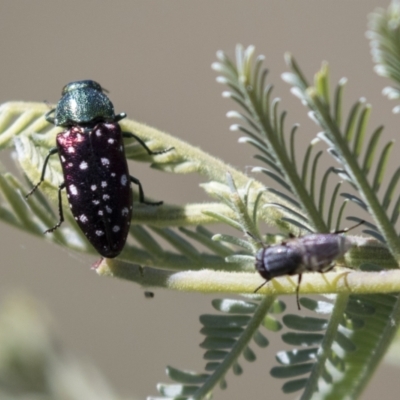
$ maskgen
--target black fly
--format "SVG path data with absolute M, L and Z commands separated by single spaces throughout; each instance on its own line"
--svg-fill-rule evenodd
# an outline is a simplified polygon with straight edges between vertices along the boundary
M 296 296 L 298 309 L 300 310 L 299 295 L 299 290 L 303 272 L 309 271 L 323 273 L 330 271 L 334 266 L 334 260 L 344 255 L 350 249 L 352 245 L 351 241 L 342 234 L 361 225 L 365 221 L 361 221 L 353 227 L 327 234 L 319 233 L 311 234 L 296 238 L 292 238 L 277 245 L 265 246 L 257 252 L 255 265 L 257 270 L 265 280 L 255 291 L 256 292 L 273 278 L 286 275 L 298 275 L 298 283 L 296 289 Z

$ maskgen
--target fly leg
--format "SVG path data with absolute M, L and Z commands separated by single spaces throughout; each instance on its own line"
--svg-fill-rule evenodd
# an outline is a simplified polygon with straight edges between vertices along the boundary
M 301 308 L 299 300 L 299 291 L 302 278 L 302 274 L 299 274 L 298 277 L 298 283 L 296 289 L 296 298 L 298 309 L 299 310 L 301 310 Z
M 269 280 L 265 280 L 262 284 L 255 289 L 254 293 L 255 293 L 260 289 L 266 284 L 270 281 Z
M 362 220 L 355 225 L 349 228 L 341 230 L 338 230 L 333 233 L 337 234 L 340 234 L 345 233 L 365 223 L 365 222 L 366 221 Z

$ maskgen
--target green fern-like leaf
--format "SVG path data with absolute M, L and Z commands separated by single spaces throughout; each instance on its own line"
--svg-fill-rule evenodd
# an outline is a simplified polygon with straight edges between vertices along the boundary
M 203 326 L 200 332 L 205 335 L 205 339 L 199 346 L 205 350 L 204 358 L 207 362 L 204 369 L 210 373 L 204 374 L 189 373 L 168 366 L 167 375 L 180 384 L 175 384 L 158 386 L 159 392 L 163 395 L 162 399 L 201 399 L 208 398 L 216 384 L 225 390 L 227 386 L 224 377 L 231 368 L 236 376 L 241 374 L 243 369 L 238 360 L 241 355 L 248 362 L 256 361 L 256 355 L 249 345 L 253 341 L 261 348 L 267 347 L 269 342 L 265 335 L 258 330 L 261 325 L 274 331 L 279 331 L 281 326 L 269 312 L 281 312 L 286 308 L 281 301 L 275 301 L 273 297 L 267 297 L 260 301 L 258 296 L 254 296 L 253 301 L 235 300 L 231 299 L 215 300 L 212 303 L 215 309 L 223 314 L 201 315 L 200 320 Z M 155 400 L 154 396 L 149 398 Z
M 398 86 L 394 87 L 386 87 L 382 92 L 390 99 L 398 99 L 400 96 L 400 64 L 399 60 L 400 48 L 399 40 L 400 32 L 400 4 L 393 0 L 387 10 L 381 9 L 377 9 L 370 15 L 369 22 L 369 29 L 366 35 L 370 40 L 372 59 L 376 63 L 375 70 L 378 74 L 384 77 L 389 78 Z M 397 105 L 392 111 L 399 113 L 400 109 Z
M 342 166 L 338 171 L 358 192 L 361 197 L 350 195 L 346 196 L 374 216 L 375 224 L 369 226 L 374 230 L 366 230 L 378 239 L 387 244 L 394 257 L 398 260 L 400 243 L 395 228 L 392 224 L 388 210 L 398 179 L 395 174 L 390 182 L 381 202 L 376 193 L 380 188 L 391 144 L 386 145 L 376 163 L 377 167 L 370 184 L 367 173 L 370 169 L 381 128 L 377 129 L 371 136 L 366 148 L 372 152 L 366 155 L 364 161 L 360 159 L 362 144 L 366 141 L 365 134 L 366 119 L 369 112 L 369 106 L 362 106 L 362 102 L 356 103 L 349 116 L 344 133 L 342 133 L 340 125 L 332 114 L 324 92 L 317 86 L 310 88 L 294 59 L 288 56 L 287 60 L 292 69 L 293 73 L 284 75 L 284 79 L 295 86 L 297 93 L 313 112 L 314 120 L 324 130 L 319 136 L 335 149 L 330 152 Z M 398 315 L 398 296 L 382 295 L 382 299 L 389 305 L 385 310 L 374 306 L 374 314 L 379 313 L 380 317 L 385 316 L 386 323 L 378 326 L 371 317 L 363 319 L 364 330 L 363 335 L 368 335 L 373 332 L 374 338 L 366 343 L 359 340 L 358 331 L 353 329 L 347 332 L 347 339 L 358 344 L 354 353 L 343 347 L 344 353 L 340 358 L 352 374 L 339 375 L 325 386 L 323 398 L 336 398 L 339 392 L 356 397 L 361 392 L 369 378 L 381 359 L 396 330 L 393 324 L 393 315 Z M 320 353 L 317 365 L 315 365 L 303 393 L 303 398 L 308 398 L 317 390 L 322 391 L 318 381 L 323 378 L 323 374 L 329 354 Z M 373 297 L 350 297 L 345 303 L 344 298 L 336 302 L 334 310 L 329 325 L 335 320 L 335 313 L 342 315 L 351 315 L 352 302 L 357 301 L 363 306 L 373 303 Z M 317 75 L 316 81 L 325 81 L 324 87 L 328 85 L 328 68 L 325 65 Z M 368 372 L 359 364 L 360 357 L 368 361 Z M 336 106 L 340 108 L 339 100 L 335 100 Z M 337 332 L 339 332 L 340 323 L 338 318 Z M 336 353 L 334 359 L 339 358 Z
M 384 147 L 380 156 L 376 162 L 377 166 L 371 184 L 362 166 L 372 162 L 372 154 L 367 155 L 368 161 L 359 160 L 362 143 L 367 140 L 360 140 L 366 134 L 361 132 L 365 130 L 366 120 L 370 106 L 365 106 L 358 113 L 363 101 L 356 103 L 349 115 L 345 130 L 342 134 L 341 127 L 331 113 L 329 104 L 322 91 L 318 91 L 318 85 L 310 87 L 293 58 L 288 54 L 286 59 L 293 72 L 284 74 L 283 79 L 294 87 L 298 96 L 311 108 L 314 121 L 324 130 L 319 135 L 331 148 L 330 153 L 334 156 L 335 160 L 341 164 L 341 168 L 337 169 L 337 173 L 353 186 L 362 197 L 349 197 L 350 200 L 356 200 L 355 203 L 368 211 L 373 217 L 380 233 L 396 258 L 400 258 L 400 242 L 395 228 L 386 212 L 390 204 L 398 179 L 391 181 L 386 191 L 385 202 L 381 202 L 376 194 L 380 187 L 385 171 L 391 146 L 390 142 Z M 328 86 L 329 77 L 327 64 L 323 66 L 316 76 L 316 81 L 324 81 L 324 86 Z M 370 141 L 364 147 L 371 149 L 376 146 L 377 138 L 376 132 L 382 129 L 378 128 L 371 136 Z M 354 131 L 348 127 L 355 127 Z

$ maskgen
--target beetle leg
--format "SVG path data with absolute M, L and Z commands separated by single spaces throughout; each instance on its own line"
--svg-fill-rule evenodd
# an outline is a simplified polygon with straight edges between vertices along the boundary
M 145 149 L 149 155 L 156 155 L 165 153 L 170 151 L 175 148 L 173 147 L 163 150 L 155 152 L 148 148 L 148 147 L 142 139 L 141 139 L 136 135 L 130 132 L 122 132 L 123 137 L 129 138 L 133 138 L 137 140 L 141 146 L 145 148 Z
M 44 118 L 45 116 L 46 121 L 47 121 L 55 125 L 55 121 L 53 117 L 49 116 L 55 112 L 55 109 L 53 109 L 49 111 L 45 114 Z
M 43 233 L 50 233 L 57 229 L 61 225 L 64 220 L 62 205 L 62 201 L 61 190 L 62 190 L 66 187 L 65 182 L 63 182 L 63 183 L 59 185 L 58 192 L 59 211 L 59 222 L 53 227 L 48 229 Z
M 302 278 L 302 274 L 299 274 L 298 277 L 298 283 L 296 289 L 296 298 L 298 309 L 299 310 L 301 310 L 299 299 L 299 293 L 300 285 Z
M 35 191 L 43 181 L 44 179 L 46 169 L 50 156 L 58 152 L 58 148 L 57 147 L 53 147 L 55 148 L 50 149 L 45 159 L 42 170 L 41 176 L 39 181 L 33 188 L 25 197 L 27 199 L 30 195 L 34 193 Z
M 114 121 L 117 122 L 121 120 L 127 116 L 127 114 L 123 112 L 114 116 Z
M 144 194 L 142 186 L 139 180 L 136 178 L 132 176 L 130 176 L 130 178 L 131 182 L 137 185 L 138 185 L 139 191 L 139 202 L 142 203 L 155 206 L 158 206 L 163 204 L 163 201 L 157 202 L 148 202 L 144 200 Z

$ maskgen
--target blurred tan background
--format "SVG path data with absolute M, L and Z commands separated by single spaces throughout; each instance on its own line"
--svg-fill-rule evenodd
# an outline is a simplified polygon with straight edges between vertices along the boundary
M 221 97 L 222 86 L 215 82 L 216 73 L 210 69 L 217 50 L 223 50 L 233 57 L 236 43 L 256 45 L 256 53 L 266 55 L 265 65 L 270 69 L 269 81 L 275 85 L 274 95 L 282 98 L 282 108 L 289 111 L 288 123 L 301 122 L 301 133 L 309 140 L 319 130 L 307 119 L 306 110 L 289 92 L 289 86 L 281 81 L 280 74 L 287 70 L 283 58 L 284 51 L 293 52 L 309 80 L 324 59 L 330 62 L 333 82 L 345 75 L 349 80 L 345 94 L 347 107 L 361 95 L 374 105 L 370 128 L 385 122 L 387 138 L 397 137 L 399 117 L 390 113 L 395 104 L 382 97 L 381 90 L 388 83 L 373 73 L 368 41 L 364 38 L 368 14 L 378 6 L 387 7 L 388 1 L 309 0 L 305 1 L 176 1 L 78 1 L 58 2 L 37 0 L 33 2 L 0 0 L 0 102 L 16 100 L 57 102 L 64 84 L 78 79 L 94 79 L 109 90 L 116 112 L 125 111 L 129 117 L 163 130 L 204 149 L 241 169 L 254 164 L 252 148 L 237 144 L 237 134 L 229 132 L 229 122 L 224 115 L 235 105 Z M 205 363 L 198 345 L 200 341 L 198 314 L 212 312 L 210 301 L 216 297 L 156 291 L 154 300 L 145 300 L 142 288 L 126 282 L 98 277 L 89 267 L 97 259 L 71 253 L 2 224 L 0 228 L 2 262 L 0 268 L 0 300 L 15 289 L 23 289 L 46 304 L 55 320 L 63 345 L 85 359 L 96 364 L 119 394 L 139 399 L 157 394 L 155 383 L 168 381 L 163 371 L 166 365 L 201 371 Z M 263 350 L 257 349 L 258 360 L 252 364 L 243 361 L 244 373 L 239 379 L 228 375 L 228 390 L 216 392 L 215 399 L 243 399 L 251 386 L 253 398 L 295 398 L 283 395 L 279 388 L 284 383 L 269 376 L 274 349 L 270 347 Z M 148 165 L 136 164 L 130 166 L 132 174 L 140 179 L 147 194 L 152 198 L 180 204 L 206 198 L 198 186 L 201 181 L 197 176 L 172 176 L 150 171 Z M 381 396 L 382 387 L 399 391 L 398 370 L 383 364 L 362 398 L 371 400 Z M 9 163 L 10 153 L 2 153 L 2 162 Z M 286 347 L 277 341 L 278 348 Z

